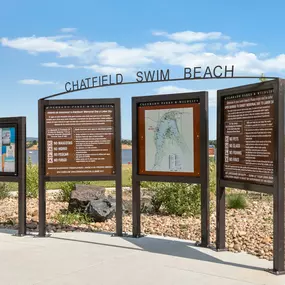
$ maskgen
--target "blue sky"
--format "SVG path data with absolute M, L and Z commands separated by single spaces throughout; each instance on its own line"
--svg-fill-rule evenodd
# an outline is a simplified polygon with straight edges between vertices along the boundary
M 263 72 L 268 76 L 284 77 L 285 65 L 284 13 L 285 5 L 284 1 L 193 1 L 185 0 L 165 1 L 131 1 L 127 0 L 115 1 L 44 1 L 2 1 L 0 16 L 0 90 L 1 94 L 0 117 L 13 116 L 26 116 L 28 136 L 37 136 L 37 99 L 63 91 L 65 82 L 77 79 L 112 73 L 118 71 L 123 73 L 126 81 L 133 81 L 133 75 L 138 70 L 164 69 L 169 68 L 173 77 L 181 77 L 183 67 L 226 65 L 235 65 L 236 75 L 259 75 Z M 95 89 L 66 95 L 59 98 L 105 98 L 120 97 L 122 101 L 122 138 L 131 138 L 131 96 L 152 95 L 161 93 L 182 92 L 189 90 L 208 90 L 210 95 L 209 128 L 210 139 L 216 138 L 216 125 L 215 90 L 254 82 L 258 80 L 213 80 L 209 81 L 170 82 Z

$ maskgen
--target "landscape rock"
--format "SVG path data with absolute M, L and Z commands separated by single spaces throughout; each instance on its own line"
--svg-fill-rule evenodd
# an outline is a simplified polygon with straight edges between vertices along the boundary
M 272 196 L 265 196 L 260 200 L 258 196 L 258 202 L 251 195 L 247 195 L 248 208 L 236 210 L 234 209 L 226 209 L 226 240 L 228 251 L 235 252 L 243 251 L 267 260 L 272 260 L 273 252 L 273 201 Z M 192 241 L 197 241 L 201 240 L 201 223 L 200 216 L 192 217 L 157 214 L 141 213 L 141 222 L 142 234 L 151 234 L 191 240 Z M 67 225 L 61 223 L 62 221 L 58 219 L 58 214 L 64 215 L 68 208 L 68 203 L 50 199 L 47 191 L 46 211 L 47 217 L 47 229 L 49 232 L 66 231 L 80 231 L 107 232 L 114 233 L 116 230 L 116 219 L 114 215 L 115 209 L 115 199 L 107 198 L 112 205 L 113 210 L 105 206 L 109 210 L 103 215 L 111 217 L 104 222 L 80 223 L 76 220 Z M 0 223 L 2 228 L 17 229 L 18 225 L 17 217 L 18 201 L 16 197 L 11 197 L 0 200 Z M 38 200 L 33 198 L 27 198 L 27 225 L 30 231 L 38 232 Z M 123 216 L 123 232 L 132 233 L 132 215 L 130 213 Z M 215 244 L 216 217 L 214 210 L 210 217 L 210 227 L 211 231 L 210 238 L 211 243 Z M 130 190 L 123 194 L 124 206 L 126 200 L 129 205 L 131 210 Z M 215 202 L 211 201 L 215 208 Z M 56 226 L 61 224 L 61 228 Z M 143 197 L 148 195 L 141 195 Z M 112 196 L 115 196 L 113 192 Z
M 105 198 L 105 189 L 106 188 L 93 185 L 86 185 L 76 184 L 75 189 L 71 193 L 68 209 L 71 212 L 77 211 L 82 212 L 86 212 L 87 207 L 91 201 L 100 199 L 101 198 Z
M 33 222 L 31 223 L 27 223 L 27 228 L 29 229 L 33 229 L 31 230 L 36 229 L 37 229 L 37 223 Z
M 109 219 L 110 219 L 114 216 L 115 212 L 115 205 L 112 203 L 107 199 L 100 199 L 96 200 L 92 200 L 89 204 L 88 209 L 87 211 L 89 216 L 91 217 L 94 222 L 104 222 Z
M 144 213 L 152 213 L 154 209 L 153 210 L 153 206 L 151 202 L 151 197 L 147 196 L 143 196 L 141 199 L 141 212 Z
M 240 231 L 239 234 L 240 237 L 242 237 L 246 235 L 246 232 L 244 231 Z

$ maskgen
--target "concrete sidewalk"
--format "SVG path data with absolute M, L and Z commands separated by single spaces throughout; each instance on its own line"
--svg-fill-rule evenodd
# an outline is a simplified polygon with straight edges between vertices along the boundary
M 155 284 L 163 285 L 172 284 L 178 285 L 191 284 L 231 285 L 246 284 L 266 284 L 270 285 L 285 284 L 285 276 L 276 276 L 263 271 L 267 268 L 272 268 L 272 263 L 243 253 L 236 254 L 228 252 L 222 252 L 218 253 L 210 249 L 198 248 L 187 241 L 151 236 L 144 237 L 139 239 L 112 237 L 108 234 L 73 232 L 75 233 L 57 233 L 47 238 L 35 238 L 31 236 L 21 237 L 12 236 L 9 230 L 0 234 L 0 266 L 1 270 L 0 285 L 31 285 L 35 284 L 56 285 L 77 285 L 98 284 L 107 285 L 122 284 L 126 285 Z

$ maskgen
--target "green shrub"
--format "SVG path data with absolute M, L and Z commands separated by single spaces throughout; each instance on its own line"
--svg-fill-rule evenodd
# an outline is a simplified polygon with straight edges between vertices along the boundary
M 152 205 L 157 212 L 161 206 L 167 214 L 180 216 L 185 215 L 192 215 L 194 216 L 200 213 L 201 202 L 200 195 L 200 185 L 192 184 L 191 185 L 184 183 L 165 183 L 147 182 L 143 182 L 142 187 L 146 188 L 153 192 L 152 201 Z
M 227 203 L 227 207 L 230 209 L 245 209 L 247 206 L 247 202 L 245 196 L 242 194 L 228 194 L 226 197 Z
M 214 162 L 210 162 L 212 163 L 209 163 L 209 189 L 210 193 L 214 193 L 215 195 L 216 191 L 216 164 Z
M 158 212 L 161 208 L 167 213 L 181 216 L 182 215 L 192 215 L 194 216 L 200 213 L 201 209 L 201 186 L 196 184 L 174 183 L 146 182 L 142 182 L 141 187 L 148 189 L 152 192 L 152 204 L 154 212 Z M 209 191 L 214 194 L 216 190 L 216 166 L 214 162 L 211 162 L 209 166 Z
M 37 165 L 33 165 L 30 157 L 29 157 L 27 165 L 26 180 L 26 185 L 27 197 L 33 198 L 37 198 L 38 196 L 38 190 L 39 186 L 38 179 L 38 167 Z
M 64 225 L 71 225 L 76 223 L 79 224 L 87 224 L 92 222 L 92 220 L 86 215 L 88 214 L 80 213 L 74 213 L 68 212 L 64 214 L 63 213 L 59 213 L 54 216 L 54 218 L 59 224 Z
M 59 198 L 61 201 L 68 202 L 70 200 L 70 196 L 73 189 L 74 191 L 75 187 L 75 184 L 77 183 L 73 182 L 64 182 L 60 183 L 60 191 Z
M 1 182 L 0 183 L 0 200 L 4 199 L 8 197 L 9 197 L 11 189 L 9 183 Z

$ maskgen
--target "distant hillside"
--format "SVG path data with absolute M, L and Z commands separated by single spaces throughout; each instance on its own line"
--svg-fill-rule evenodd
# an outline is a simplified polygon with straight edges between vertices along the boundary
M 26 141 L 34 141 L 34 140 L 38 141 L 38 138 L 36 137 L 28 137 L 27 136 Z

